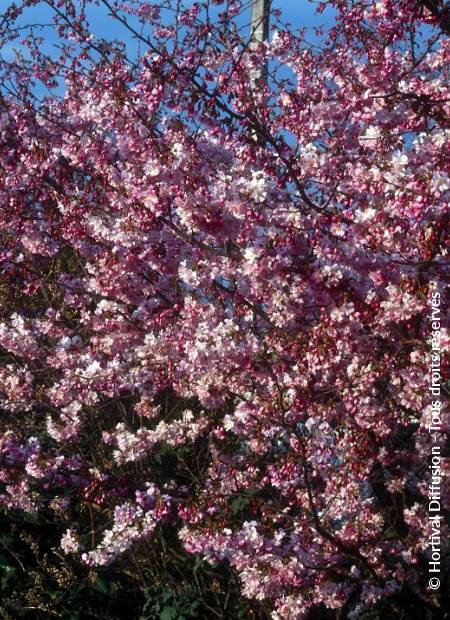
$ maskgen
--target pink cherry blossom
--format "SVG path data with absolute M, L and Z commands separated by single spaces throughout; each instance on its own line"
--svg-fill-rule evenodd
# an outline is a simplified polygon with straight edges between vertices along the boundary
M 429 298 L 438 291 L 442 385 L 448 371 L 447 263 L 450 164 L 449 93 L 450 46 L 443 15 L 412 0 L 332 0 L 333 22 L 311 41 L 307 33 L 288 28 L 275 10 L 271 41 L 249 47 L 248 34 L 233 24 L 244 3 L 224 0 L 184 7 L 178 2 L 115 1 L 109 11 L 123 35 L 139 38 L 139 53 L 98 36 L 83 7 L 99 10 L 96 2 L 47 1 L 58 46 L 49 49 L 32 28 L 19 26 L 39 0 L 24 0 L 6 10 L 0 26 L 0 47 L 18 44 L 18 36 L 29 51 L 19 61 L 6 53 L 1 57 L 0 126 L 0 410 L 0 504 L 10 510 L 80 512 L 101 506 L 98 538 L 61 516 L 61 549 L 89 565 L 108 565 L 149 538 L 163 522 L 175 529 L 186 550 L 211 562 L 226 561 L 239 576 L 243 596 L 269 602 L 273 619 L 297 620 L 325 606 L 354 618 L 385 599 L 404 610 L 408 599 L 418 613 L 437 612 L 438 598 L 427 586 L 430 527 L 426 508 L 433 440 L 427 429 L 433 414 L 428 380 L 432 348 Z M 448 465 L 442 460 L 441 505 L 448 504 Z M 267 61 L 269 75 L 255 84 L 255 72 Z M 440 441 L 443 445 L 449 424 L 443 408 Z M 443 519 L 440 535 L 446 554 L 449 529 Z

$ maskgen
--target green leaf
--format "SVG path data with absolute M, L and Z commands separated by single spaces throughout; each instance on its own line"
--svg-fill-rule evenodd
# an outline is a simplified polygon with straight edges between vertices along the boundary
M 102 594 L 107 594 L 109 591 L 109 586 L 108 582 L 104 579 L 97 577 L 97 578 L 92 586 L 94 590 Z
M 233 516 L 237 515 L 238 513 L 248 505 L 250 501 L 248 497 L 240 496 L 236 498 L 231 502 L 231 511 Z
M 178 617 L 178 613 L 176 608 L 174 607 L 165 607 L 162 611 L 160 616 L 160 620 L 173 620 L 177 618 Z

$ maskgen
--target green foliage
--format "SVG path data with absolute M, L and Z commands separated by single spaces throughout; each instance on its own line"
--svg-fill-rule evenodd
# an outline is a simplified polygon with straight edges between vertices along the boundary
M 127 616 L 126 610 L 143 604 L 144 597 L 132 579 L 125 575 L 119 575 L 113 570 L 103 573 L 85 568 L 66 558 L 58 549 L 57 544 L 60 534 L 57 524 L 7 514 L 2 511 L 0 519 L 0 616 L 3 620 L 60 618 L 64 620 L 82 620 L 86 618 L 101 618 L 105 620 L 117 620 Z
M 172 528 L 162 528 L 152 540 L 110 567 L 91 569 L 62 553 L 58 545 L 63 530 L 56 517 L 36 518 L 0 511 L 0 620 L 47 620 L 53 618 L 68 620 L 100 619 L 108 620 L 197 620 L 215 618 L 226 620 L 266 620 L 270 617 L 266 610 L 243 599 L 239 593 L 239 583 L 226 565 L 213 566 L 184 552 Z
M 152 587 L 145 590 L 144 594 L 146 599 L 139 620 L 149 620 L 152 618 L 159 618 L 162 620 L 187 620 L 193 618 L 197 618 L 201 604 L 195 588 L 189 587 L 177 598 L 172 590 Z

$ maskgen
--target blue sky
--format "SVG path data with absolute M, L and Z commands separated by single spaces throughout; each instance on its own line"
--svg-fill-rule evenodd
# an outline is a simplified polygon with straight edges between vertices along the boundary
M 333 18 L 333 13 L 331 9 L 322 14 L 316 14 L 317 3 L 306 0 L 273 0 L 273 9 L 282 9 L 282 23 L 291 25 L 292 29 L 303 28 L 311 29 L 307 39 L 311 44 L 317 41 L 313 28 L 314 26 L 331 25 Z M 117 39 L 126 44 L 128 57 L 134 59 L 139 49 L 139 44 L 123 26 L 109 16 L 106 9 L 92 4 L 88 12 L 88 18 L 94 35 L 108 40 Z M 58 39 L 53 27 L 42 29 L 37 24 L 44 24 L 51 25 L 54 12 L 42 1 L 35 6 L 27 9 L 20 19 L 21 25 L 36 25 L 34 32 L 44 37 L 42 49 L 52 56 L 55 50 L 54 45 L 58 43 Z M 1 57 L 6 58 L 12 58 L 14 54 L 14 49 L 20 49 L 20 39 L 0 49 Z M 248 10 L 243 14 L 237 17 L 237 21 L 243 28 L 243 34 L 250 33 L 250 11 Z M 47 89 L 38 84 L 34 90 L 35 95 L 39 98 L 50 93 Z M 64 91 L 63 84 L 52 93 L 58 95 L 62 95 Z M 6 6 L 12 0 L 0 0 Z M 191 5 L 193 0 L 185 0 L 185 5 Z M 136 19 L 134 24 L 139 32 L 140 27 Z M 131 24 L 134 19 L 128 18 Z M 23 52 L 28 56 L 27 51 Z
M 320 25 L 330 24 L 332 20 L 331 10 L 319 16 L 316 12 L 317 3 L 306 0 L 273 0 L 273 8 L 280 8 L 283 13 L 283 21 L 291 24 L 294 29 L 302 27 L 310 28 Z M 100 7 L 91 7 L 89 18 L 96 35 L 109 39 L 117 37 L 126 43 L 129 51 L 136 51 L 137 43 L 124 30 L 119 24 L 113 22 L 107 15 L 106 10 Z M 51 23 L 52 10 L 42 2 L 36 6 L 27 9 L 21 21 L 28 24 Z M 56 36 L 51 34 L 51 30 L 45 29 L 45 42 L 47 47 L 56 42 Z M 239 16 L 238 21 L 243 25 L 248 23 L 250 16 L 248 11 L 245 15 Z M 2 50 L 8 54 L 12 51 L 12 47 L 18 47 L 17 44 L 9 46 L 8 50 Z M 0 0 L 6 5 L 10 0 Z M 311 41 L 314 35 L 311 33 Z M 192 4 L 188 0 L 187 4 Z

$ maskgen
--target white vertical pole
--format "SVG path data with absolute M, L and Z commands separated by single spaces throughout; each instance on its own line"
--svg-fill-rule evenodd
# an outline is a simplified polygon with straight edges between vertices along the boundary
M 252 33 L 251 47 L 254 49 L 261 43 L 268 40 L 269 36 L 269 17 L 271 0 L 253 0 L 252 5 L 252 14 L 251 25 Z M 261 78 L 266 78 L 267 74 L 267 65 L 265 62 L 260 69 L 256 70 L 252 76 L 252 86 L 254 87 Z

